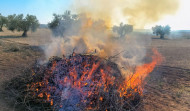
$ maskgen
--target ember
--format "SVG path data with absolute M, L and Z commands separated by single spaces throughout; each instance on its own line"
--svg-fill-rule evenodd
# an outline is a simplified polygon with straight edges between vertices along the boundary
M 34 98 L 39 97 L 41 102 L 49 103 L 53 109 L 60 110 L 60 111 L 65 110 L 72 110 L 76 111 L 85 110 L 128 110 L 136 106 L 140 102 L 140 98 L 142 94 L 143 90 L 143 85 L 142 83 L 147 75 L 152 71 L 157 63 L 161 61 L 159 53 L 154 49 L 154 56 L 152 56 L 152 62 L 150 63 L 141 65 L 136 67 L 135 73 L 125 77 L 122 75 L 116 63 L 106 60 L 94 55 L 83 55 L 74 53 L 70 56 L 68 58 L 64 57 L 63 58 L 55 57 L 51 58 L 44 68 L 34 69 L 33 79 L 37 80 L 28 85 L 28 90 L 34 90 L 33 95 Z M 38 79 L 39 75 L 43 75 Z

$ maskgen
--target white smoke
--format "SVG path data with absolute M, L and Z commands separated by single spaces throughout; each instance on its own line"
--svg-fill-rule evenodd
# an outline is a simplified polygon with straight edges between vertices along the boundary
M 50 57 L 55 56 L 57 56 L 62 57 L 63 55 L 67 57 L 73 53 L 73 52 L 83 54 L 94 54 L 106 59 L 109 59 L 117 63 L 120 67 L 133 66 L 139 65 L 143 63 L 143 60 L 146 55 L 146 48 L 151 42 L 151 36 L 144 34 L 132 33 L 122 38 L 116 37 L 109 27 L 108 29 L 104 23 L 105 22 L 99 21 L 91 21 L 91 24 L 86 26 L 87 19 L 85 19 L 85 21 L 78 26 L 76 27 L 81 27 L 78 34 L 70 36 L 58 37 L 52 37 L 52 42 L 45 47 L 44 49 L 47 61 Z M 73 29 L 73 27 L 70 29 L 70 33 L 73 30 L 77 31 L 76 30 L 76 28 Z

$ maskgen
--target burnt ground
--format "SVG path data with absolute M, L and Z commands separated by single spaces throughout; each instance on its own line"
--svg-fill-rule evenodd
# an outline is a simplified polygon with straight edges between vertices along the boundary
M 163 56 L 165 60 L 161 65 L 157 66 L 147 79 L 147 84 L 145 87 L 143 100 L 141 105 L 138 110 L 147 111 L 188 111 L 190 108 L 190 39 L 180 39 L 168 40 L 152 39 L 151 47 L 156 47 Z M 36 42 L 28 43 L 24 40 L 29 39 L 39 39 L 38 33 L 35 37 L 24 38 L 8 36 L 7 37 L 0 37 L 0 86 L 6 81 L 18 75 L 22 74 L 23 70 L 31 67 L 34 62 L 40 58 L 43 54 L 41 50 L 38 47 L 34 46 Z M 2 95 L 0 95 L 0 111 L 11 111 L 15 109 L 9 108 L 3 99 Z M 1 92 L 3 87 L 0 87 Z

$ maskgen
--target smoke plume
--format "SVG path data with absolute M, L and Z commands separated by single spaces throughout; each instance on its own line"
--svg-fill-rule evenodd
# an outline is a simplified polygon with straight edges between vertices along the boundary
M 47 60 L 52 56 L 60 56 L 64 55 L 67 57 L 73 53 L 73 52 L 81 54 L 92 54 L 113 61 L 119 65 L 123 74 L 127 71 L 129 71 L 129 69 L 126 70 L 121 67 L 141 65 L 143 63 L 143 59 L 146 55 L 146 45 L 149 45 L 151 42 L 150 36 L 142 36 L 144 35 L 139 36 L 138 34 L 132 34 L 128 35 L 125 37 L 117 37 L 108 26 L 107 27 L 106 21 L 100 20 L 93 20 L 90 18 L 84 16 L 84 14 L 82 18 L 81 16 L 80 22 L 76 27 L 72 27 L 69 31 L 75 30 L 77 29 L 79 33 L 77 33 L 71 36 L 70 35 L 68 36 L 52 38 L 52 43 L 48 45 L 45 49 L 45 53 L 47 58 Z
M 92 54 L 97 55 L 103 58 L 110 59 L 118 64 L 121 68 L 122 74 L 126 73 L 130 69 L 124 70 L 128 66 L 134 66 L 141 65 L 146 54 L 146 47 L 150 45 L 151 41 L 151 37 L 149 35 L 129 34 L 125 37 L 119 38 L 112 32 L 111 28 L 114 23 L 121 22 L 121 20 L 126 20 L 126 22 L 139 27 L 144 27 L 148 23 L 152 23 L 157 21 L 165 15 L 169 14 L 173 14 L 177 10 L 178 4 L 178 0 L 136 0 L 132 1 L 128 0 L 112 0 L 114 1 L 106 0 L 77 0 L 74 5 L 76 9 L 79 14 L 79 21 L 74 26 L 69 28 L 65 33 L 69 33 L 62 37 L 52 38 L 52 43 L 45 48 L 45 52 L 47 59 L 53 56 L 61 56 L 63 55 L 68 56 L 74 52 L 82 54 Z
M 80 13 L 86 13 L 90 16 L 95 19 L 102 19 L 110 22 L 107 23 L 113 25 L 113 24 L 117 24 L 120 22 L 128 23 L 129 24 L 134 25 L 135 28 L 144 28 L 145 25 L 148 25 L 156 22 L 162 18 L 167 15 L 174 14 L 177 10 L 179 6 L 179 0 L 110 0 L 75 0 L 74 3 L 75 10 Z

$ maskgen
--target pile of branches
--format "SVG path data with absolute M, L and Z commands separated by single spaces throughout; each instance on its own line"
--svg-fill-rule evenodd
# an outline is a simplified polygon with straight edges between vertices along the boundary
M 24 74 L 9 81 L 5 83 L 4 87 L 5 89 L 4 93 L 7 99 L 13 103 L 16 109 L 21 110 L 41 111 L 48 110 L 71 111 L 82 111 L 89 110 L 98 111 L 100 110 L 117 111 L 134 110 L 140 102 L 141 97 L 137 90 L 137 89 L 128 88 L 126 95 L 121 96 L 119 89 L 121 85 L 125 79 L 122 75 L 117 65 L 109 60 L 106 60 L 94 55 L 83 55 L 74 53 L 68 57 L 58 58 L 60 57 L 53 57 L 49 59 L 48 63 L 43 65 L 35 64 L 31 71 L 27 70 Z

